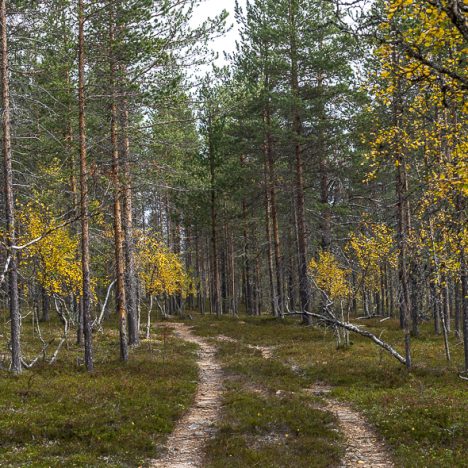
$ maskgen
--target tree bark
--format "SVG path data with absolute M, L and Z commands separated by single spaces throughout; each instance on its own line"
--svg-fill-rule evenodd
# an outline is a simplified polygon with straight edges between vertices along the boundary
M 80 191 L 81 231 L 82 268 L 83 284 L 82 298 L 83 316 L 83 325 L 85 352 L 85 366 L 90 373 L 93 369 L 93 359 L 92 336 L 90 312 L 91 300 L 90 271 L 89 234 L 89 209 L 88 186 L 87 147 L 86 122 L 85 109 L 85 45 L 84 26 L 85 22 L 84 7 L 84 0 L 78 0 L 79 29 L 78 54 L 79 63 L 78 70 L 78 75 L 79 125 L 80 163 Z
M 113 50 L 115 39 L 115 28 L 113 10 L 111 7 L 110 14 L 109 37 L 110 69 L 110 83 L 112 96 L 111 101 L 111 130 L 112 164 L 112 174 L 114 189 L 114 236 L 115 250 L 116 272 L 116 302 L 119 319 L 120 345 L 120 357 L 122 361 L 128 361 L 127 313 L 126 308 L 125 273 L 124 246 L 124 242 L 122 224 L 122 220 L 120 170 L 119 150 L 117 132 L 117 124 L 116 85 L 115 81 L 116 75 L 116 64 Z
M 267 165 L 265 160 L 264 165 L 264 187 L 265 209 L 265 226 L 267 246 L 267 257 L 268 273 L 270 296 L 271 315 L 278 316 L 277 303 L 274 280 L 274 273 L 273 254 L 271 234 L 271 207 L 270 194 L 268 189 L 267 172 Z M 264 146 L 264 151 L 266 154 L 266 143 Z
M 456 198 L 456 205 L 458 216 L 458 228 L 459 246 L 460 273 L 461 295 L 461 316 L 462 320 L 464 352 L 465 370 L 468 374 L 468 280 L 466 254 L 463 242 L 463 228 L 466 224 L 466 200 L 461 193 Z
M 42 322 L 48 322 L 49 320 L 50 303 L 48 294 L 44 287 L 41 286 L 41 296 L 42 308 L 42 312 L 40 320 Z
M 129 118 L 127 97 L 125 97 L 122 102 L 121 119 L 122 123 L 121 130 L 122 137 L 123 179 L 123 205 L 124 211 L 123 221 L 125 248 L 125 261 L 126 307 L 128 318 L 128 335 L 130 345 L 137 345 L 139 341 L 137 291 L 137 280 L 135 268 L 135 246 L 133 228 L 133 201 L 132 180 L 130 164 L 130 143 L 128 133 Z M 126 70 L 121 70 L 122 75 Z
M 8 291 L 9 295 L 10 324 L 11 332 L 10 343 L 11 341 L 11 371 L 18 374 L 22 372 L 21 355 L 21 343 L 20 339 L 21 331 L 21 319 L 19 305 L 18 276 L 18 255 L 14 247 L 16 243 L 16 232 L 15 207 L 13 181 L 12 160 L 11 129 L 11 114 L 10 95 L 8 42 L 7 35 L 7 23 L 6 0 L 0 0 L 1 41 L 2 52 L 1 61 L 2 85 L 3 115 L 3 146 L 4 180 L 5 205 L 7 236 L 7 246 L 9 251 L 10 259 L 8 279 L 9 283 Z
M 457 280 L 454 283 L 454 307 L 455 329 L 455 335 L 459 340 L 462 336 L 462 328 L 461 323 L 462 325 L 461 314 L 461 295 L 460 286 Z
M 285 309 L 285 303 L 283 291 L 283 270 L 280 243 L 278 216 L 277 212 L 276 181 L 274 165 L 272 136 L 270 128 L 271 126 L 270 106 L 268 104 L 265 117 L 267 130 L 266 141 L 267 139 L 267 156 L 268 180 L 270 195 L 271 210 L 272 234 L 274 253 L 276 280 L 277 309 L 278 315 L 282 316 Z
M 218 251 L 217 234 L 217 220 L 215 174 L 215 151 L 213 145 L 211 131 L 211 119 L 210 117 L 209 128 L 210 126 L 209 145 L 209 155 L 210 177 L 210 195 L 211 227 L 211 238 L 212 260 L 212 299 L 213 309 L 217 316 L 222 315 L 222 310 L 220 284 Z
M 298 244 L 299 293 L 302 311 L 307 311 L 309 304 L 309 289 L 307 273 L 307 254 L 304 203 L 304 186 L 303 151 L 301 142 L 302 134 L 302 124 L 298 105 L 299 93 L 297 46 L 296 26 L 297 0 L 289 0 L 290 53 L 291 69 L 292 119 L 295 154 L 295 183 L 296 205 L 296 224 Z M 307 324 L 310 320 L 310 316 L 305 314 L 303 318 Z
M 245 278 L 244 276 L 245 292 L 245 303 L 246 313 L 250 315 L 254 315 L 253 300 L 252 281 L 251 277 L 252 275 L 251 271 L 249 242 L 248 233 L 247 203 L 245 197 L 242 200 L 243 234 L 243 246 L 244 266 Z
M 410 330 L 411 296 L 409 286 L 408 263 L 408 248 L 407 244 L 408 228 L 408 191 L 406 169 L 406 161 L 403 155 L 399 155 L 397 171 L 397 205 L 398 209 L 397 217 L 398 221 L 397 225 L 397 229 L 399 252 L 398 258 L 400 290 L 400 306 L 401 314 L 405 336 L 405 344 L 406 364 L 407 368 L 411 368 Z

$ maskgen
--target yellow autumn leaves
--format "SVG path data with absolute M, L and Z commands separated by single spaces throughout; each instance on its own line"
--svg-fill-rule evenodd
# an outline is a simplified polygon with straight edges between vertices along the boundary
M 396 263 L 396 252 L 394 248 L 394 232 L 384 224 L 366 222 L 359 233 L 352 233 L 350 239 L 345 248 L 345 252 L 351 255 L 358 268 L 356 282 L 365 285 L 367 289 L 373 291 L 379 288 L 382 272 L 382 267 L 388 262 L 393 268 Z M 323 291 L 333 300 L 346 298 L 352 291 L 350 278 L 352 269 L 343 267 L 336 256 L 330 251 L 321 251 L 316 259 L 312 259 L 309 264 L 309 272 L 317 287 Z
M 50 295 L 66 296 L 72 294 L 79 297 L 82 292 L 82 274 L 79 247 L 79 237 L 73 233 L 69 225 L 58 219 L 50 209 L 42 203 L 35 201 L 21 207 L 18 214 L 19 234 L 18 244 L 23 245 L 32 244 L 22 250 L 21 260 L 22 268 L 26 269 Z M 156 296 L 165 294 L 169 296 L 179 294 L 184 297 L 193 292 L 195 283 L 187 272 L 180 256 L 174 253 L 151 232 L 139 235 L 137 242 L 137 266 L 139 275 L 145 289 L 146 293 Z M 95 290 L 95 282 L 92 282 L 92 289 Z
M 326 293 L 329 298 L 333 300 L 344 298 L 350 293 L 350 288 L 348 278 L 350 271 L 340 266 L 338 261 L 334 254 L 328 251 L 321 251 L 317 260 L 312 259 L 309 264 L 309 271 L 317 287 Z
M 22 207 L 19 213 L 18 218 L 20 225 L 20 244 L 26 244 L 36 239 L 41 239 L 24 249 L 21 261 L 32 270 L 37 280 L 49 294 L 56 294 L 62 296 L 69 294 L 81 295 L 82 281 L 82 273 L 78 255 L 79 242 L 78 237 L 72 234 L 69 227 L 60 225 L 63 221 L 59 222 L 53 215 L 50 209 L 38 202 L 31 202 Z
M 140 274 L 146 293 L 153 296 L 171 295 L 180 294 L 183 298 L 194 292 L 194 283 L 192 278 L 187 272 L 179 255 L 174 253 L 150 231 L 140 235 L 137 244 L 138 257 L 137 258 Z
M 353 287 L 358 288 L 363 287 L 370 292 L 378 292 L 387 266 L 392 272 L 397 268 L 398 252 L 396 245 L 395 232 L 383 223 L 375 223 L 368 221 L 364 221 L 357 232 L 353 232 L 344 248 L 348 266 L 344 266 L 338 257 L 330 251 L 320 251 L 318 257 L 311 260 L 308 266 L 309 273 L 316 287 L 327 294 L 332 301 L 341 300 L 353 294 Z M 425 227 L 417 233 L 412 231 L 408 240 L 414 257 L 426 258 L 431 268 L 431 281 L 438 286 L 442 286 L 445 278 L 455 278 L 460 269 L 459 256 L 460 244 L 467 250 L 468 246 L 468 225 L 463 228 L 460 238 L 454 237 L 449 228 L 450 217 L 442 212 L 437 215 L 437 231 Z M 350 279 L 354 271 L 354 282 Z

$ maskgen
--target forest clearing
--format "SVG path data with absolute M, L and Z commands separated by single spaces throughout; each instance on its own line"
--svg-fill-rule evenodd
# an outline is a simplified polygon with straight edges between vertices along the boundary
M 468 3 L 461 0 L 0 0 L 1 154 L 0 249 L 0 466 L 259 467 L 462 467 L 468 464 L 468 300 L 467 253 L 468 135 Z

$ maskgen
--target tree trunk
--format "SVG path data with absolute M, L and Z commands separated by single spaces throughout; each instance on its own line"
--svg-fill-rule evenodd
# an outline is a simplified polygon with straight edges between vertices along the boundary
M 460 257 L 461 263 L 460 271 L 462 299 L 462 307 L 463 329 L 464 357 L 465 357 L 465 372 L 468 372 L 468 281 L 466 259 L 463 247 L 460 252 Z
M 130 143 L 128 133 L 129 118 L 128 109 L 128 103 L 125 97 L 122 102 L 121 116 L 122 152 L 124 174 L 123 181 L 123 206 L 124 212 L 123 221 L 125 249 L 125 261 L 126 303 L 126 307 L 128 318 L 128 335 L 130 345 L 137 345 L 139 342 L 137 290 L 137 280 L 135 268 L 135 248 L 133 228 L 133 202 L 132 181 L 130 165 Z M 124 68 L 121 73 L 125 72 Z
M 78 53 L 79 62 L 78 75 L 79 125 L 80 163 L 80 190 L 81 238 L 83 289 L 82 295 L 83 317 L 83 324 L 85 351 L 85 366 L 90 373 L 93 369 L 93 359 L 92 336 L 90 312 L 91 300 L 89 238 L 89 210 L 88 187 L 87 148 L 85 104 L 85 53 L 84 30 L 85 17 L 84 12 L 84 0 L 79 0 L 78 4 L 79 10 L 79 30 Z
M 83 329 L 83 301 L 79 301 L 78 307 L 76 311 L 77 313 L 77 320 L 76 339 L 76 344 L 79 346 L 83 345 L 84 338 Z
M 446 275 L 444 275 L 443 280 L 442 290 L 443 302 L 443 312 L 445 325 L 448 332 L 452 331 L 451 330 L 451 321 L 450 300 L 449 287 L 448 283 L 448 279 Z
M 211 238 L 212 260 L 212 297 L 213 309 L 217 316 L 222 315 L 221 294 L 220 288 L 219 265 L 217 238 L 217 220 L 216 197 L 215 174 L 215 154 L 211 135 L 210 134 L 209 149 L 210 181 L 211 189 L 210 187 L 211 203 Z M 211 120 L 208 125 L 211 127 Z
M 243 245 L 244 265 L 245 279 L 244 277 L 245 289 L 245 303 L 246 313 L 250 315 L 254 315 L 252 281 L 252 277 L 251 268 L 249 255 L 250 255 L 248 232 L 247 205 L 245 198 L 243 198 L 242 203 L 243 229 Z
M 2 53 L 1 61 L 2 83 L 3 117 L 3 145 L 4 179 L 5 207 L 7 235 L 7 245 L 10 257 L 8 280 L 9 308 L 10 312 L 11 344 L 11 371 L 18 374 L 22 372 L 21 355 L 21 343 L 20 339 L 21 329 L 21 319 L 19 305 L 18 276 L 18 259 L 17 252 L 14 248 L 16 242 L 15 209 L 12 163 L 11 126 L 10 88 L 9 77 L 9 62 L 7 34 L 7 23 L 6 0 L 0 0 L 1 39 Z
M 408 233 L 408 202 L 407 198 L 408 194 L 407 186 L 406 163 L 404 156 L 399 154 L 399 161 L 397 169 L 397 185 L 396 189 L 397 195 L 398 219 L 397 228 L 399 252 L 398 258 L 400 290 L 400 306 L 401 314 L 405 336 L 405 356 L 407 369 L 411 367 L 410 332 L 411 297 L 409 286 L 407 241 Z
M 463 323 L 463 338 L 465 365 L 465 372 L 468 372 L 468 281 L 466 257 L 465 249 L 463 243 L 464 227 L 466 224 L 466 200 L 460 193 L 457 197 L 456 203 L 457 211 L 459 215 L 458 222 L 459 251 L 460 269 L 461 299 L 461 315 Z
M 274 278 L 274 274 L 273 253 L 271 235 L 271 207 L 270 194 L 268 189 L 266 160 L 264 163 L 264 187 L 265 209 L 265 226 L 267 246 L 267 259 L 268 273 L 270 296 L 271 313 L 274 317 L 278 315 L 277 308 L 277 299 L 275 291 Z M 266 152 L 266 145 L 264 145 L 264 152 Z
M 151 333 L 151 314 L 153 306 L 153 297 L 150 293 L 150 301 L 147 314 L 146 334 L 146 338 L 147 340 L 150 339 Z
M 112 96 L 111 107 L 111 130 L 112 164 L 112 173 L 114 188 L 114 234 L 115 250 L 116 272 L 116 292 L 117 312 L 119 317 L 120 333 L 120 357 L 122 361 L 128 361 L 127 322 L 126 301 L 125 278 L 124 242 L 122 226 L 121 192 L 119 151 L 117 133 L 117 118 L 116 89 L 115 82 L 116 68 L 115 59 L 113 55 L 113 50 L 115 38 L 115 30 L 113 10 L 111 7 L 110 17 L 109 36 L 110 70 L 110 83 Z
M 410 328 L 411 306 L 411 297 L 409 281 L 408 239 L 408 237 L 411 228 L 410 221 L 410 213 L 408 195 L 409 195 L 407 173 L 407 163 L 403 148 L 398 148 L 396 156 L 396 185 L 397 211 L 396 215 L 397 221 L 398 261 L 399 289 L 400 314 L 405 336 L 405 354 L 406 366 L 409 370 L 411 366 L 411 341 Z M 393 117 L 393 123 L 397 129 L 400 123 L 401 115 L 402 111 L 401 106 L 401 81 L 399 78 L 393 99 L 392 109 Z M 392 61 L 396 64 L 399 60 L 395 52 L 392 55 Z
M 273 148 L 273 144 L 271 130 L 271 113 L 269 99 L 268 95 L 268 101 L 265 107 L 264 116 L 264 121 L 266 132 L 265 138 L 266 148 L 265 152 L 267 167 L 267 188 L 269 192 L 270 210 L 273 248 L 275 268 L 276 292 L 276 301 L 275 299 L 276 308 L 275 315 L 282 316 L 285 308 L 283 291 L 282 266 L 277 209 L 276 194 L 276 181 L 274 165 Z M 267 88 L 269 84 L 267 80 Z
M 309 304 L 309 292 L 307 272 L 307 257 L 306 236 L 304 206 L 304 185 L 302 145 L 301 143 L 302 133 L 302 124 L 298 105 L 299 93 L 297 46 L 296 26 L 297 0 L 289 0 L 290 43 L 291 79 L 292 109 L 292 121 L 294 138 L 295 158 L 295 183 L 296 205 L 296 224 L 298 244 L 298 262 L 299 284 L 299 293 L 302 311 L 307 311 Z M 310 323 L 310 316 L 305 313 L 303 318 L 305 323 Z
M 461 308 L 461 299 L 460 294 L 461 296 L 460 286 L 457 280 L 454 283 L 454 307 L 455 329 L 455 335 L 459 340 L 462 336 L 462 328 L 461 323 L 462 325 Z
M 50 317 L 49 318 L 50 304 L 49 297 L 44 287 L 41 287 L 41 292 L 42 312 L 40 321 L 43 322 L 48 322 Z

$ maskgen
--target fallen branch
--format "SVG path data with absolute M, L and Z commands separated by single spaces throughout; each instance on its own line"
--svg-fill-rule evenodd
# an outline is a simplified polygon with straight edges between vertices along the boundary
M 379 346 L 385 350 L 402 364 L 405 365 L 406 361 L 404 357 L 399 353 L 390 345 L 382 340 L 377 336 L 350 323 L 343 322 L 331 317 L 309 312 L 289 312 L 284 315 L 306 315 L 317 319 L 333 325 L 339 327 L 343 328 L 370 339 L 372 341 Z
M 57 313 L 62 322 L 64 326 L 64 335 L 66 335 L 68 331 L 68 321 L 64 314 L 60 308 L 58 300 L 60 299 L 55 295 L 54 296 L 54 302 Z
M 45 344 L 39 354 L 29 363 L 27 363 L 25 359 L 21 357 L 21 362 L 23 367 L 30 369 L 37 363 L 41 356 L 44 356 L 47 349 L 53 342 L 56 339 L 52 339 L 50 342 Z

